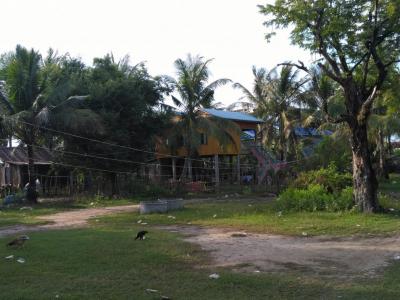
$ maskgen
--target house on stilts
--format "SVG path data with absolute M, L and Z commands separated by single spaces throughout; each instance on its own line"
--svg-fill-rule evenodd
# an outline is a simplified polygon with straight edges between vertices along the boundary
M 231 137 L 231 142 L 223 146 L 217 138 L 204 131 L 200 132 L 200 139 L 201 143 L 197 149 L 197 156 L 191 161 L 192 173 L 192 181 L 198 181 L 212 182 L 218 186 L 220 181 L 241 182 L 250 180 L 255 183 L 260 183 L 264 182 L 268 174 L 268 170 L 280 168 L 285 164 L 276 160 L 269 152 L 261 146 L 260 135 L 260 126 L 264 121 L 246 113 L 221 110 L 208 108 L 200 110 L 204 117 L 216 118 L 220 118 L 234 122 L 240 129 L 240 133 L 230 133 Z M 172 152 L 168 144 L 169 142 L 167 137 L 162 137 L 156 142 L 157 163 L 151 171 L 153 178 L 175 181 L 179 180 L 182 173 L 185 159 L 187 156 L 184 140 L 179 147 Z M 179 113 L 175 117 L 179 119 Z

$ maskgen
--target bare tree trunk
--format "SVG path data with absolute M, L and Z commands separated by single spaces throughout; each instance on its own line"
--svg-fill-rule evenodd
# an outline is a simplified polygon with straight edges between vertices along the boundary
M 391 141 L 391 137 L 390 132 L 387 137 L 388 149 L 389 156 L 390 155 L 394 154 L 393 153 L 393 147 Z
M 118 176 L 116 173 L 110 173 L 109 179 L 111 184 L 111 197 L 117 196 L 119 193 Z
M 388 172 L 387 172 L 385 152 L 384 141 L 384 135 L 381 129 L 379 129 L 378 135 L 378 140 L 379 160 L 379 166 L 378 173 L 379 177 L 387 179 L 389 179 Z
M 29 183 L 27 189 L 27 199 L 28 201 L 33 203 L 37 203 L 37 196 L 34 172 L 33 146 L 30 144 L 27 145 L 28 157 L 28 173 Z
M 279 127 L 279 131 L 280 137 L 279 135 L 280 158 L 281 161 L 285 161 L 285 141 L 284 132 L 284 127 L 282 118 L 281 116 Z
M 176 181 L 176 158 L 172 158 L 172 173 L 173 181 Z
M 370 213 L 378 211 L 379 207 L 377 200 L 377 189 L 378 185 L 375 173 L 372 167 L 367 135 L 367 129 L 366 124 L 361 125 L 356 122 L 355 121 L 351 127 L 352 133 L 351 139 L 353 162 L 353 195 L 355 203 L 361 211 Z

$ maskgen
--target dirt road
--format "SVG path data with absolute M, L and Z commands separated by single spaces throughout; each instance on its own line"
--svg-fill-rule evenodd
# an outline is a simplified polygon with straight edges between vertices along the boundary
M 51 222 L 51 223 L 43 225 L 33 226 L 29 226 L 19 225 L 1 228 L 0 231 L 0 237 L 35 231 L 40 231 L 56 229 L 71 228 L 83 227 L 87 226 L 89 219 L 95 217 L 102 216 L 113 213 L 134 211 L 138 210 L 139 206 L 137 205 L 126 205 L 124 206 L 120 206 L 97 208 L 92 208 L 84 209 L 62 212 L 50 215 L 41 216 L 37 217 L 38 219 Z
M 308 274 L 345 277 L 364 276 L 371 277 L 379 274 L 382 269 L 395 259 L 400 259 L 400 236 L 363 238 L 357 237 L 338 238 L 308 237 L 298 237 L 263 234 L 244 233 L 225 229 L 211 228 L 205 228 L 194 226 L 164 226 L 163 229 L 182 234 L 186 241 L 200 245 L 202 249 L 209 252 L 213 260 L 210 266 L 229 267 L 239 271 L 250 272 L 265 272 L 298 271 Z

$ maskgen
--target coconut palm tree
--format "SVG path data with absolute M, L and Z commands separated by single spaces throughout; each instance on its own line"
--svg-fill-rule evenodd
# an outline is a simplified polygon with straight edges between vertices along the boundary
M 177 79 L 171 79 L 171 82 L 177 92 L 177 96 L 172 96 L 173 103 L 181 110 L 179 115 L 178 122 L 174 126 L 169 137 L 171 147 L 176 147 L 182 140 L 187 153 L 181 178 L 188 170 L 188 178 L 192 179 L 191 159 L 197 154 L 197 150 L 201 143 L 201 133 L 206 132 L 208 136 L 218 137 L 219 143 L 223 146 L 233 141 L 232 135 L 240 131 L 235 123 L 220 118 L 206 117 L 202 111 L 202 108 L 209 108 L 213 106 L 214 102 L 214 93 L 216 88 L 231 81 L 228 79 L 218 79 L 208 84 L 210 73 L 208 66 L 212 60 L 206 60 L 202 57 L 188 55 L 186 60 L 177 59 L 174 64 L 177 71 Z
M 241 89 L 246 97 L 254 106 L 254 113 L 265 121 L 264 125 L 261 131 L 263 135 L 263 141 L 267 143 L 278 153 L 281 160 L 287 160 L 290 155 L 296 152 L 296 138 L 294 130 L 295 124 L 299 122 L 300 118 L 300 113 L 299 106 L 294 104 L 300 104 L 300 96 L 302 92 L 302 86 L 309 80 L 305 79 L 298 80 L 298 71 L 293 71 L 293 68 L 289 66 L 284 66 L 281 68 L 274 68 L 269 72 L 264 68 L 257 69 L 253 66 L 254 83 L 252 92 L 239 83 L 235 83 L 234 87 Z
M 35 188 L 34 165 L 34 147 L 43 135 L 41 128 L 50 123 L 57 123 L 61 118 L 65 121 L 74 116 L 73 120 L 87 120 L 84 122 L 87 126 L 89 119 L 97 124 L 99 120 L 95 114 L 88 110 L 82 107 L 82 103 L 87 98 L 83 96 L 74 96 L 65 98 L 60 101 L 61 97 L 67 95 L 68 88 L 65 85 L 65 81 L 57 83 L 49 79 L 55 74 L 59 74 L 60 65 L 56 65 L 61 61 L 51 50 L 48 56 L 44 61 L 38 52 L 32 49 L 28 50 L 18 44 L 15 51 L 12 55 L 6 68 L 6 89 L 8 97 L 0 97 L 3 104 L 1 106 L 3 118 L 2 122 L 2 126 L 8 133 L 21 141 L 27 148 L 29 184 L 27 190 L 27 199 L 32 202 L 37 202 L 37 196 Z M 52 68 L 59 69 L 53 73 L 49 70 Z M 76 127 L 80 122 L 74 122 Z

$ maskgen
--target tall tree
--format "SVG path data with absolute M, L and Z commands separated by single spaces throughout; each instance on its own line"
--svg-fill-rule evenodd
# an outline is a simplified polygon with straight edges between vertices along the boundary
M 48 56 L 43 60 L 41 55 L 36 51 L 32 49 L 30 50 L 18 45 L 15 51 L 11 56 L 6 67 L 6 87 L 9 97 L 8 105 L 4 107 L 8 110 L 3 110 L 8 116 L 3 120 L 2 124 L 8 131 L 12 135 L 18 138 L 27 147 L 29 184 L 27 191 L 27 199 L 32 202 L 37 202 L 37 195 L 35 187 L 34 160 L 34 146 L 38 144 L 42 140 L 44 135 L 41 128 L 56 121 L 61 124 L 60 119 L 67 120 L 72 118 L 82 120 L 84 118 L 87 126 L 89 120 L 97 122 L 98 118 L 88 110 L 81 107 L 82 103 L 86 101 L 86 97 L 74 96 L 70 97 L 71 89 L 66 87 L 69 78 L 61 76 L 62 80 L 54 80 L 59 77 L 59 73 L 63 73 L 60 63 L 62 59 L 57 57 L 51 50 Z
M 376 95 L 381 90 L 391 66 L 399 61 L 400 51 L 400 2 L 389 0 L 312 0 L 308 1 L 276 0 L 274 4 L 268 4 L 260 7 L 261 13 L 267 15 L 268 19 L 265 24 L 271 27 L 291 27 L 291 42 L 320 56 L 318 64 L 326 75 L 339 84 L 343 92 L 346 110 L 339 118 L 329 118 L 332 123 L 346 122 L 350 128 L 353 162 L 353 174 L 354 200 L 361 211 L 368 212 L 375 212 L 380 208 L 377 199 L 377 179 L 372 166 L 371 157 L 367 134 L 367 124 Z M 310 70 L 300 62 L 293 65 L 307 72 Z M 272 36 L 268 33 L 267 38 Z
M 264 68 L 257 69 L 253 66 L 254 83 L 252 92 L 237 82 L 234 86 L 241 89 L 246 97 L 254 106 L 254 113 L 265 121 L 262 130 L 264 140 L 268 145 L 276 150 L 281 160 L 286 160 L 292 156 L 296 155 L 296 149 L 295 125 L 300 122 L 300 116 L 298 104 L 301 99 L 302 87 L 308 80 L 298 78 L 298 71 L 290 66 L 284 66 L 280 68 L 274 68 L 269 72 Z
M 175 67 L 177 71 L 177 80 L 170 79 L 179 97 L 171 96 L 175 105 L 181 108 L 181 114 L 179 120 L 174 126 L 173 134 L 171 138 L 175 145 L 183 138 L 184 144 L 187 151 L 187 158 L 185 161 L 184 172 L 188 169 L 188 178 L 192 179 L 191 159 L 197 154 L 197 150 L 201 143 L 201 132 L 204 132 L 210 136 L 218 137 L 222 147 L 233 140 L 229 130 L 233 133 L 238 130 L 234 123 L 219 118 L 205 117 L 201 109 L 204 108 L 210 108 L 214 103 L 214 93 L 216 88 L 229 82 L 229 79 L 218 79 L 208 84 L 210 73 L 208 66 L 212 60 L 206 60 L 202 57 L 188 55 L 187 60 L 177 59 L 175 62 Z
M 119 145 L 125 149 L 117 148 L 113 146 L 70 137 L 65 140 L 64 149 L 70 152 L 88 153 L 88 157 L 83 159 L 77 156 L 67 155 L 63 159 L 71 164 L 89 168 L 99 168 L 99 160 L 89 156 L 91 155 L 110 158 L 101 160 L 101 168 L 110 171 L 99 175 L 106 182 L 111 184 L 111 195 L 119 195 L 117 174 L 121 172 L 136 172 L 142 164 L 138 163 L 127 163 L 128 161 L 145 162 L 153 159 L 153 155 L 149 154 L 154 151 L 152 137 L 160 132 L 165 126 L 167 118 L 165 113 L 158 108 L 163 103 L 163 94 L 167 91 L 160 83 L 160 79 L 155 79 L 149 75 L 144 64 L 131 65 L 127 56 L 117 62 L 112 55 L 108 54 L 101 58 L 95 58 L 93 67 L 87 70 L 84 80 L 85 82 L 85 89 L 89 95 L 89 108 L 99 115 L 103 126 L 102 131 L 97 133 L 88 127 L 88 132 L 81 132 L 76 134 L 97 139 L 113 144 Z M 128 148 L 137 148 L 145 151 L 133 151 Z

